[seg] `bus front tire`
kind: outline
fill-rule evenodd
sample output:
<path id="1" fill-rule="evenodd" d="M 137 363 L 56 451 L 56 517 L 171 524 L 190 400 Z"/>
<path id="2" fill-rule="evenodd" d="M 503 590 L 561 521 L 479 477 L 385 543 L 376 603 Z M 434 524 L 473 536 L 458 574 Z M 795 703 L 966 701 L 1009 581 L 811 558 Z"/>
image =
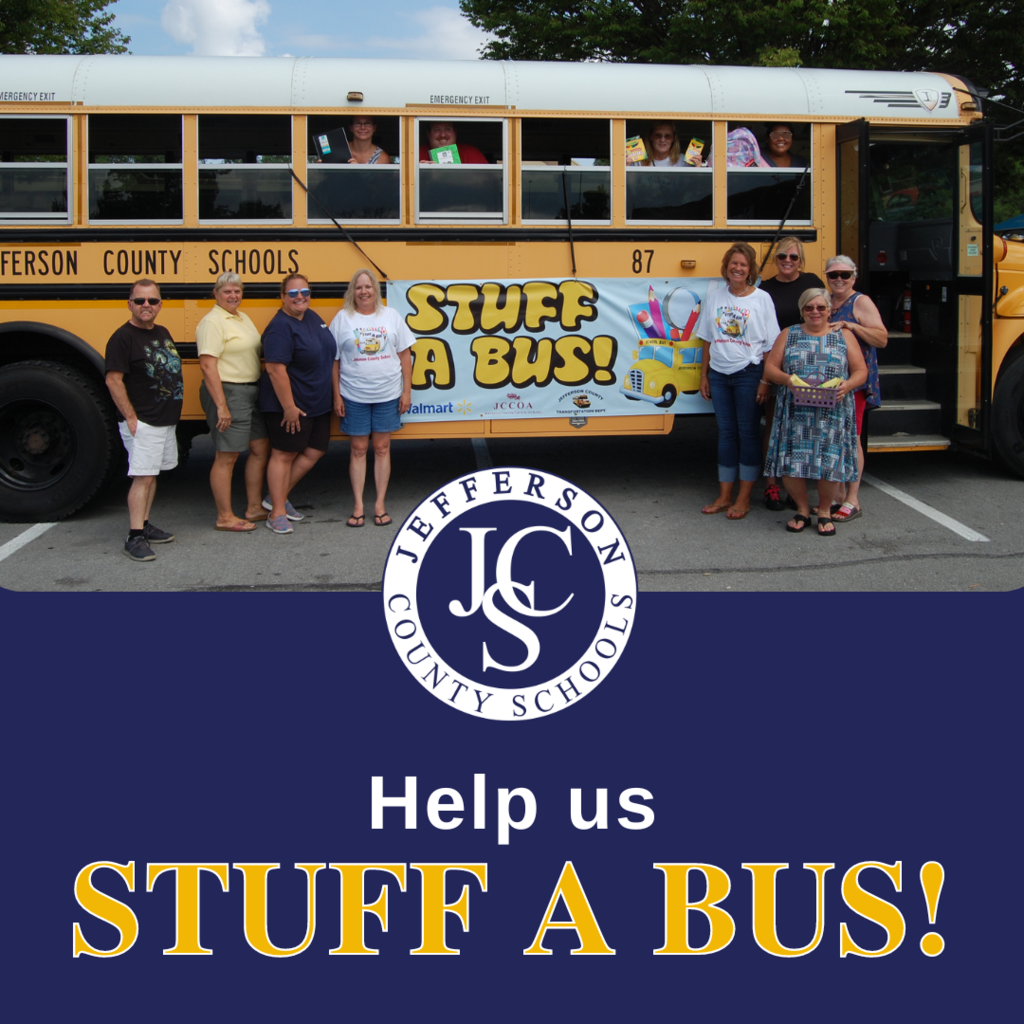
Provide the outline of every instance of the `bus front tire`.
<path id="1" fill-rule="evenodd" d="M 658 408 L 668 408 L 672 406 L 677 396 L 677 390 L 671 385 L 667 385 L 662 392 L 662 400 L 656 404 Z"/>
<path id="2" fill-rule="evenodd" d="M 101 383 L 72 367 L 56 362 L 31 360 L 0 367 L 0 518 L 10 522 L 55 521 L 72 514 L 92 498 L 106 481 L 118 441 L 114 411 Z"/>
<path id="3" fill-rule="evenodd" d="M 1020 477 L 1024 477 L 1024 351 L 1006 367 L 999 378 L 994 394 L 992 417 L 992 434 L 998 456 L 1009 470 Z"/>

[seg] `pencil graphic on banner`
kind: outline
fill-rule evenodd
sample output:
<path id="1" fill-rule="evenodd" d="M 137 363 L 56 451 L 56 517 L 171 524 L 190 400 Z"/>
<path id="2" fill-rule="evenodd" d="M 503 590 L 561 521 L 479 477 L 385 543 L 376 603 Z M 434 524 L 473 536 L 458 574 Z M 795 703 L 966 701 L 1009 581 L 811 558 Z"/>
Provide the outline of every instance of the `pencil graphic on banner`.
<path id="1" fill-rule="evenodd" d="M 647 311 L 641 310 L 636 315 L 636 319 L 647 335 L 651 338 L 657 338 L 661 337 L 653 324 L 651 315 Z"/>
<path id="2" fill-rule="evenodd" d="M 653 289 L 653 287 L 649 286 L 649 305 L 651 314 L 658 337 L 666 337 L 665 327 L 661 310 L 660 303 Z"/>

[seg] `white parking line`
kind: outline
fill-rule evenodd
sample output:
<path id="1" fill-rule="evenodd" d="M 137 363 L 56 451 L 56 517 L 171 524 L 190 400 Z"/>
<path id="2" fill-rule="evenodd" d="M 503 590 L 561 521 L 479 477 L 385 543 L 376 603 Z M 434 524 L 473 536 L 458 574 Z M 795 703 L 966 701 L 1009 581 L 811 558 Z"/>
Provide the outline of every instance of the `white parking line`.
<path id="1" fill-rule="evenodd" d="M 478 470 L 491 468 L 493 464 L 489 452 L 485 438 L 478 437 L 472 439 L 472 445 L 477 465 Z"/>
<path id="2" fill-rule="evenodd" d="M 56 523 L 51 522 L 35 524 L 16 537 L 0 547 L 0 561 L 2 561 L 22 548 L 52 528 Z"/>
<path id="3" fill-rule="evenodd" d="M 862 476 L 862 481 L 869 484 L 917 511 L 967 540 L 974 542 L 989 542 L 989 538 L 913 497 L 901 490 L 878 479 L 865 472 Z"/>

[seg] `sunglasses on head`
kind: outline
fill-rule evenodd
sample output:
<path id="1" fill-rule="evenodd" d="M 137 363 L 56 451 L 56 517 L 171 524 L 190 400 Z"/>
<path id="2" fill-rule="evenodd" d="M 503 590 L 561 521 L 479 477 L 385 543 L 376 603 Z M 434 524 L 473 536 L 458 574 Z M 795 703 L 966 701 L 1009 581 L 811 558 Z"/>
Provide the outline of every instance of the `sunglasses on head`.
<path id="1" fill-rule="evenodd" d="M 311 292 L 309 288 L 302 288 L 300 289 L 288 289 L 285 293 L 289 298 L 294 299 L 300 296 L 307 299 L 310 296 Z"/>
<path id="2" fill-rule="evenodd" d="M 843 271 L 830 271 L 826 273 L 826 277 L 831 280 L 839 279 L 848 280 L 854 276 L 854 272 L 847 270 Z"/>
<path id="3" fill-rule="evenodd" d="M 798 253 L 779 253 L 776 257 L 776 261 L 790 261 L 797 262 L 801 259 Z"/>
<path id="4" fill-rule="evenodd" d="M 148 303 L 150 306 L 157 306 L 162 302 L 162 298 L 133 297 L 130 301 L 136 306 L 142 306 Z"/>

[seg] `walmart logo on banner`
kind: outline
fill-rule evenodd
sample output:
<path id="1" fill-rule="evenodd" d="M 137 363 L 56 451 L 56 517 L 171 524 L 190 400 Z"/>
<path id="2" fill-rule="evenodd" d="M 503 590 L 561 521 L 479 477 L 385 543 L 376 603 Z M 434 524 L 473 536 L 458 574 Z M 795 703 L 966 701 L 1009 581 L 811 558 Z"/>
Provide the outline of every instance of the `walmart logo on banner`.
<path id="1" fill-rule="evenodd" d="M 560 477 L 520 467 L 482 470 L 453 480 L 419 504 L 400 529 L 389 553 L 383 579 L 384 608 L 389 632 L 401 659 L 418 683 L 440 700 L 465 713 L 494 720 L 519 721 L 543 717 L 572 706 L 604 680 L 624 652 L 633 626 L 637 595 L 636 571 L 628 544 L 614 519 L 591 495 Z"/>

